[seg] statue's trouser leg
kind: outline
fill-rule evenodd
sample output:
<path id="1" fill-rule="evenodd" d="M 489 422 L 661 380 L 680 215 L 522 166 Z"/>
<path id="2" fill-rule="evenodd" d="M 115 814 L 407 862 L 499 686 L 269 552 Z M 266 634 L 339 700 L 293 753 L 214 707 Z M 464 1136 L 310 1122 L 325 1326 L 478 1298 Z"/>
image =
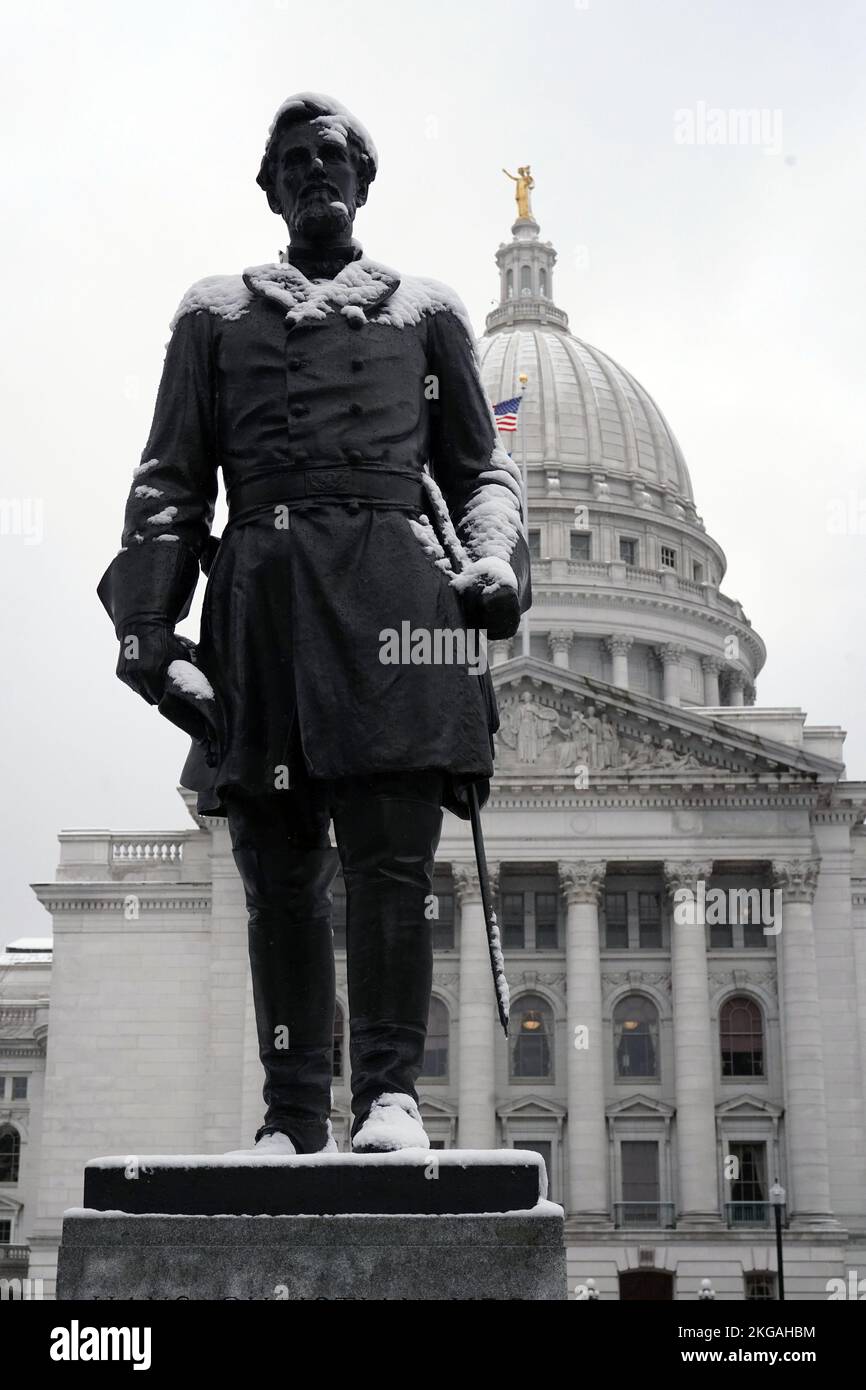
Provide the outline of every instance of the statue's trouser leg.
<path id="1" fill-rule="evenodd" d="M 331 1097 L 335 988 L 330 889 L 337 867 L 337 852 L 329 846 L 327 809 L 300 790 L 262 797 L 227 796 L 228 821 L 234 856 L 244 887 L 249 917 L 249 950 L 260 1057 L 265 1071 L 266 1124 L 288 1133 L 299 1152 L 316 1152 L 326 1143 Z"/>
<path id="2" fill-rule="evenodd" d="M 431 771 L 352 778 L 336 784 L 331 808 L 346 889 L 347 907 L 347 955 L 352 1083 L 353 1136 L 365 1118 L 374 1099 L 384 1092 L 402 1092 L 417 1099 L 414 1083 L 422 1068 L 432 980 L 432 923 L 431 901 L 434 858 L 442 823 L 443 774 Z"/>

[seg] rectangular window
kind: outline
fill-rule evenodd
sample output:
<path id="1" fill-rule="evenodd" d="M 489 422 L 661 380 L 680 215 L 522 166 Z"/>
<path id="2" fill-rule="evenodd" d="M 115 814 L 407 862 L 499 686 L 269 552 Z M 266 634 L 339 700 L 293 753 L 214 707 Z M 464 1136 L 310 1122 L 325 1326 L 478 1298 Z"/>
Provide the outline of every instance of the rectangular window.
<path id="1" fill-rule="evenodd" d="M 6 1093 L 6 1079 L 5 1075 L 0 1075 L 0 1100 L 5 1099 Z"/>
<path id="2" fill-rule="evenodd" d="M 733 948 L 733 929 L 731 923 L 725 924 L 720 923 L 716 924 L 710 923 L 710 947 L 714 949 L 722 949 Z"/>
<path id="3" fill-rule="evenodd" d="M 750 949 L 759 949 L 765 947 L 768 939 L 764 934 L 761 918 L 761 897 L 760 890 L 747 891 L 747 895 L 742 895 L 740 901 L 743 905 L 738 907 L 738 916 L 743 928 L 743 947 Z"/>
<path id="4" fill-rule="evenodd" d="M 0 1222 L 0 1244 L 9 1244 L 11 1241 L 11 1221 L 5 1220 Z"/>
<path id="5" fill-rule="evenodd" d="M 16 1076 L 12 1078 L 12 1100 L 23 1100 L 27 1099 L 28 1087 L 28 1076 Z"/>
<path id="6" fill-rule="evenodd" d="M 558 897 L 557 893 L 537 892 L 535 896 L 535 944 L 537 950 L 556 950 L 558 946 Z"/>
<path id="7" fill-rule="evenodd" d="M 570 536 L 570 559 L 580 561 L 589 561 L 591 557 L 591 533 L 571 531 Z"/>
<path id="8" fill-rule="evenodd" d="M 605 944 L 608 949 L 628 949 L 628 928 L 627 895 L 621 892 L 606 892 L 605 897 Z"/>
<path id="9" fill-rule="evenodd" d="M 659 1147 L 657 1141 L 623 1141 L 621 1145 L 622 1199 L 627 1208 L 627 1219 L 629 1205 L 653 1208 L 660 1200 L 659 1178 Z M 652 1211 L 643 1213 L 650 1216 Z"/>
<path id="10" fill-rule="evenodd" d="M 630 538 L 620 537 L 619 542 L 619 552 L 620 558 L 626 565 L 635 566 L 638 562 L 638 544 L 637 540 Z"/>
<path id="11" fill-rule="evenodd" d="M 660 949 L 662 945 L 662 924 L 660 895 L 652 892 L 638 892 L 639 941 L 640 949 Z"/>
<path id="12" fill-rule="evenodd" d="M 454 896 L 453 892 L 436 892 L 438 918 L 434 918 L 432 923 L 433 931 L 433 950 L 453 950 L 455 943 Z"/>
<path id="13" fill-rule="evenodd" d="M 444 1140 L 430 1140 L 429 1147 L 432 1150 L 446 1150 L 446 1144 Z"/>
<path id="14" fill-rule="evenodd" d="M 547 1174 L 549 1200 L 556 1201 L 553 1189 L 552 1178 L 552 1141 L 522 1141 L 515 1142 L 512 1147 L 532 1152 L 541 1156 L 544 1162 Z"/>
<path id="15" fill-rule="evenodd" d="M 536 560 L 541 559 L 541 533 L 539 528 L 530 528 L 527 535 L 530 558 Z"/>
<path id="16" fill-rule="evenodd" d="M 729 1153 L 736 1161 L 737 1176 L 730 1181 L 730 1225 L 747 1225 L 764 1224 L 768 1221 L 766 1171 L 766 1145 L 762 1143 L 731 1143 Z"/>
<path id="17" fill-rule="evenodd" d="M 677 566 L 677 554 L 676 550 L 669 546 L 661 545 L 661 566 L 676 570 Z"/>
<path id="18" fill-rule="evenodd" d="M 524 897 L 523 893 L 507 892 L 502 895 L 503 939 L 503 946 L 505 950 L 525 949 L 525 918 Z"/>
<path id="19" fill-rule="evenodd" d="M 744 1276 L 744 1291 L 745 1301 L 770 1301 L 776 1299 L 775 1274 L 768 1272 L 747 1272 Z"/>
<path id="20" fill-rule="evenodd" d="M 693 563 L 693 581 L 696 583 L 703 583 L 704 579 L 704 567 L 702 563 L 695 561 Z"/>

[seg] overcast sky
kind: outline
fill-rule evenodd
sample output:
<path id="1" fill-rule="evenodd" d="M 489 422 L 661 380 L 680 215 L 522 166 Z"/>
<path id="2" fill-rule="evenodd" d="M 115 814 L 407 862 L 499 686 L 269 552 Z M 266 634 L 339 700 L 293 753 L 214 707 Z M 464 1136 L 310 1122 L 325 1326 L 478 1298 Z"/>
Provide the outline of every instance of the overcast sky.
<path id="1" fill-rule="evenodd" d="M 498 289 L 493 254 L 513 221 L 513 188 L 499 170 L 530 161 L 537 181 L 533 209 L 560 256 L 553 287 L 574 332 L 628 367 L 656 398 L 685 450 L 701 515 L 730 560 L 724 591 L 740 600 L 769 649 L 757 703 L 805 708 L 810 722 L 847 728 L 849 777 L 866 777 L 866 470 L 864 464 L 864 211 L 866 124 L 866 7 L 854 0 L 547 0 L 532 7 L 523 0 L 317 0 L 151 0 L 145 5 L 4 1 L 0 94 L 3 165 L 2 500 L 3 804 L 1 941 L 51 930 L 27 883 L 53 878 L 61 827 L 170 831 L 190 823 L 174 789 L 188 741 L 115 679 L 116 641 L 93 590 L 116 550 L 130 475 L 146 439 L 170 316 L 191 281 L 275 258 L 284 231 L 254 181 L 272 110 L 293 90 L 324 90 L 354 109 L 378 143 L 381 171 L 355 229 L 369 254 L 396 267 L 446 280 L 461 292 L 479 329 Z M 762 110 L 754 140 L 724 145 L 701 143 L 702 111 Z"/>

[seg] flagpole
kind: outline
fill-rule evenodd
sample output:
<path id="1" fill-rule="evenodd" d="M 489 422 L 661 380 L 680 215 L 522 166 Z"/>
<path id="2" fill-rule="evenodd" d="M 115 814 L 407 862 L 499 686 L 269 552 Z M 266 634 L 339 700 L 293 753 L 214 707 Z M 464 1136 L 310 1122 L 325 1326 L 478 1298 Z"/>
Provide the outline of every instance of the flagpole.
<path id="1" fill-rule="evenodd" d="M 526 447 L 525 415 L 522 408 L 524 397 L 529 379 L 527 373 L 523 372 L 519 375 L 521 406 L 518 419 L 521 445 L 521 467 L 524 514 L 524 519 L 527 532 L 527 545 L 529 528 L 529 508 L 528 479 Z M 529 618 L 528 612 L 523 615 L 521 626 L 522 653 L 527 658 L 530 654 L 530 637 Z"/>

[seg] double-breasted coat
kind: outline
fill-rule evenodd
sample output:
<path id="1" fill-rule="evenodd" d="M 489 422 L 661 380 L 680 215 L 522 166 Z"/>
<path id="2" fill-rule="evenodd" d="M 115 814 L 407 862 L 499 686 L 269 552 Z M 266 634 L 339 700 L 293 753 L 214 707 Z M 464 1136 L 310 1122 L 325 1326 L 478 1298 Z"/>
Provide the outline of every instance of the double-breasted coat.
<path id="1" fill-rule="evenodd" d="M 462 596 L 468 588 L 514 588 L 523 612 L 532 600 L 519 471 L 501 445 L 479 376 L 470 325 L 455 293 L 435 281 L 400 275 L 358 254 L 332 281 L 309 280 L 290 263 L 252 267 L 240 276 L 207 278 L 188 290 L 174 319 L 150 434 L 131 484 L 120 551 L 104 575 L 98 590 L 119 634 L 133 619 L 149 615 L 174 623 L 187 613 L 200 566 L 208 570 L 197 661 L 213 689 L 218 715 L 217 755 L 208 768 L 196 743 L 180 780 L 199 792 L 199 810 L 221 815 L 227 787 L 265 794 L 279 786 L 296 723 L 308 775 L 323 779 L 381 771 L 437 768 L 447 773 L 445 804 L 465 817 L 465 783 L 475 781 L 486 795 L 498 718 L 490 676 L 445 646 L 414 644 L 417 660 L 407 659 L 407 634 L 460 632 L 465 627 Z M 210 534 L 221 469 L 229 505 L 229 523 L 217 544 Z"/>

